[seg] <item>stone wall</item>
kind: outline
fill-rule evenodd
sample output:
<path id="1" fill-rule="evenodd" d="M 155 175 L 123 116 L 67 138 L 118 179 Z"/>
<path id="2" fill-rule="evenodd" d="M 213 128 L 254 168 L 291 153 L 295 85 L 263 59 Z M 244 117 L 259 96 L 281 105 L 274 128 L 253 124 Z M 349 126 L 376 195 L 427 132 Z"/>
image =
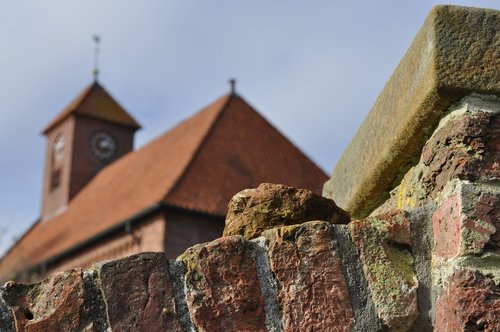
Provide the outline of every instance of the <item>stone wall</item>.
<path id="1" fill-rule="evenodd" d="M 409 51 L 382 93 L 372 111 L 335 169 L 332 178 L 325 186 L 325 198 L 304 190 L 269 184 L 240 192 L 230 202 L 223 237 L 211 242 L 193 246 L 175 260 L 167 260 L 163 253 L 145 253 L 98 265 L 86 270 L 76 269 L 56 274 L 41 282 L 29 285 L 10 282 L 0 288 L 0 331 L 239 331 L 500 331 L 500 14 L 496 11 L 447 6 L 440 6 L 433 10 Z"/>
<path id="2" fill-rule="evenodd" d="M 434 200 L 421 193 L 430 191 L 423 180 L 434 168 L 421 162 L 414 169 L 425 168 L 419 176 L 411 169 L 391 198 L 371 216 L 360 220 L 353 220 L 331 200 L 304 190 L 269 184 L 237 194 L 230 203 L 223 237 L 208 243 L 196 245 L 174 260 L 167 260 L 164 253 L 145 253 L 98 265 L 86 270 L 75 269 L 59 273 L 41 282 L 31 285 L 9 282 L 0 289 L 0 331 L 20 331 L 132 331 L 459 331 L 500 331 L 500 261 L 498 237 L 500 206 L 499 182 L 461 180 L 453 171 Z M 475 122 L 484 113 L 491 117 L 484 132 L 495 129 L 494 137 L 499 138 L 497 118 L 500 114 L 500 100 L 467 98 L 452 111 L 426 145 L 455 135 L 463 128 L 454 121 Z M 473 168 L 476 175 L 489 174 L 489 152 L 483 151 L 482 167 Z M 467 169 L 467 162 L 474 162 L 480 152 L 476 151 L 460 164 Z M 445 146 L 454 151 L 470 150 L 462 145 L 453 147 L 451 142 Z M 488 139 L 481 144 L 471 145 L 486 147 L 492 142 Z M 448 134 L 444 138 L 439 134 L 442 129 Z M 429 159 L 424 150 L 422 160 Z M 448 174 L 443 166 L 441 174 Z"/>
<path id="3" fill-rule="evenodd" d="M 500 330 L 500 136 L 500 97 L 472 95 L 453 105 L 441 120 L 437 128 L 424 146 L 418 163 L 405 174 L 401 182 L 390 194 L 390 198 L 371 214 L 376 215 L 399 208 L 406 210 L 409 215 L 417 215 L 419 219 L 411 222 L 414 245 L 413 266 L 420 283 L 421 293 L 426 295 L 426 308 L 421 307 L 420 314 L 429 315 L 436 331 L 471 331 L 482 330 L 495 331 Z"/>

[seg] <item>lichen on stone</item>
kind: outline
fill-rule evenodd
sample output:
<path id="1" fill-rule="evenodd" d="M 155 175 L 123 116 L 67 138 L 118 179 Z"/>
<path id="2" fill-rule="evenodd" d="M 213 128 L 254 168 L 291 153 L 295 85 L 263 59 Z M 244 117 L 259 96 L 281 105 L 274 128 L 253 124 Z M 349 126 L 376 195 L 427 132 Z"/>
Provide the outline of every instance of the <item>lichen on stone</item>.
<path id="1" fill-rule="evenodd" d="M 319 196 L 310 191 L 277 184 L 264 183 L 255 189 L 246 189 L 236 194 L 228 205 L 228 210 L 223 236 L 242 235 L 247 241 L 257 237 L 264 231 L 275 227 L 298 224 L 313 220 L 324 220 L 333 223 L 348 223 L 350 219 L 348 213 L 338 207 L 333 200 Z"/>
<path id="2" fill-rule="evenodd" d="M 418 288 L 418 282 L 413 267 L 413 258 L 410 251 L 411 239 L 409 220 L 405 216 L 404 212 L 398 211 L 391 213 L 358 221 L 353 221 L 349 226 L 353 240 L 359 252 L 363 267 L 378 315 L 391 330 L 398 331 L 405 331 L 409 329 L 417 317 L 418 313 L 416 292 Z"/>

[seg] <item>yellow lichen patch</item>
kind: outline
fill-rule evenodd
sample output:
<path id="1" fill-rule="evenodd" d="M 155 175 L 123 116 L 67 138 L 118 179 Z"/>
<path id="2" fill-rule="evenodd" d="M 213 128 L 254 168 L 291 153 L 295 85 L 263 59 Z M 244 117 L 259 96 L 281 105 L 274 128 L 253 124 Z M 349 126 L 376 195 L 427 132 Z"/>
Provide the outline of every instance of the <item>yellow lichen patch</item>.
<path id="1" fill-rule="evenodd" d="M 414 197 L 413 198 L 414 188 L 412 182 L 413 175 L 414 171 L 414 166 L 406 174 L 403 178 L 397 192 L 397 209 L 407 210 L 409 208 L 414 208 L 416 205 L 416 201 Z"/>

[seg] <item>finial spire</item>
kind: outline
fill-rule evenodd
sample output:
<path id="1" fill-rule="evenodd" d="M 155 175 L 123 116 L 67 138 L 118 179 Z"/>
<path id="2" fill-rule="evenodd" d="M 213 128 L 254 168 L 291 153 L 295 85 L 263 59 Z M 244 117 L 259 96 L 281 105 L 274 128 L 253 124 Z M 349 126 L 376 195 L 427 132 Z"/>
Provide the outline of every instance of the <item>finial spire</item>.
<path id="1" fill-rule="evenodd" d="M 232 78 L 230 80 L 229 78 L 230 94 L 233 95 L 237 92 L 235 92 L 236 88 L 236 79 Z"/>
<path id="2" fill-rule="evenodd" d="M 95 44 L 94 59 L 94 63 L 93 76 L 95 81 L 97 81 L 99 72 L 99 59 L 100 47 L 100 43 L 101 39 L 99 35 L 96 34 L 92 36 L 92 37 Z"/>

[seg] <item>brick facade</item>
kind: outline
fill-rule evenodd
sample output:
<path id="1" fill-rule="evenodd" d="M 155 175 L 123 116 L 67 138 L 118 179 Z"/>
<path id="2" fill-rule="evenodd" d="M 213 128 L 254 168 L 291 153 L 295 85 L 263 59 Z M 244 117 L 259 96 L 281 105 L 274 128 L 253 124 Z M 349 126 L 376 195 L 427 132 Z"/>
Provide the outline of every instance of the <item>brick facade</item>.
<path id="1" fill-rule="evenodd" d="M 195 214 L 187 211 L 175 210 L 169 210 L 165 215 L 166 220 L 164 242 L 164 251 L 169 259 L 174 259 L 184 252 L 187 248 L 199 243 L 211 241 L 221 236 L 224 228 L 224 221 L 222 217 L 218 217 L 200 214 Z"/>
<path id="2" fill-rule="evenodd" d="M 135 129 L 103 121 L 80 115 L 76 115 L 75 119 L 74 134 L 74 143 L 73 150 L 79 152 L 72 155 L 73 159 L 71 165 L 70 194 L 69 198 L 70 200 L 104 167 L 133 150 L 134 138 Z M 92 135 L 99 131 L 104 131 L 112 136 L 116 141 L 117 145 L 117 149 L 115 153 L 110 159 L 104 160 L 99 159 L 92 154 L 90 145 Z"/>
<path id="3" fill-rule="evenodd" d="M 47 133 L 47 141 L 45 162 L 41 212 L 41 215 L 47 219 L 63 211 L 69 202 L 70 190 L 69 186 L 71 174 L 71 166 L 73 151 L 73 143 L 75 122 L 75 118 L 68 118 L 61 123 L 57 129 Z M 54 146 L 56 139 L 60 135 L 65 138 L 64 147 L 62 153 L 62 159 L 56 162 L 54 155 Z M 54 172 L 56 168 L 59 170 L 59 184 L 56 188 L 52 186 Z"/>
<path id="4" fill-rule="evenodd" d="M 126 226 L 117 235 L 113 235 L 106 238 L 93 245 L 87 246 L 80 252 L 66 258 L 57 264 L 53 265 L 47 272 L 47 274 L 52 274 L 56 272 L 77 267 L 87 268 L 96 263 L 109 261 L 136 254 L 143 252 L 158 251 L 163 251 L 163 241 L 165 230 L 165 220 L 163 214 L 160 214 L 142 222 L 136 226 L 130 228 L 130 231 L 126 230 Z"/>

